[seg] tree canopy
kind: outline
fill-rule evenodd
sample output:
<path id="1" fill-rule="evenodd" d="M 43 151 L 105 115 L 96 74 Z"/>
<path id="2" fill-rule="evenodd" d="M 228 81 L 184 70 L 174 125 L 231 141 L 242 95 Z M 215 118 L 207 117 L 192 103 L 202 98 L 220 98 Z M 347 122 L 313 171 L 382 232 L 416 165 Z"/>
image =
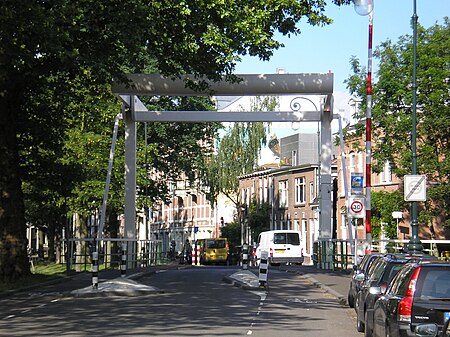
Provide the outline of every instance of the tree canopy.
<path id="1" fill-rule="evenodd" d="M 436 24 L 427 29 L 418 25 L 417 41 L 417 173 L 427 175 L 427 200 L 419 215 L 419 221 L 426 224 L 433 219 L 450 227 L 450 186 L 448 177 L 450 173 L 450 81 L 450 54 L 448 46 L 450 45 L 450 20 L 446 17 L 441 24 Z M 377 75 L 377 80 L 373 87 L 373 100 L 372 119 L 374 171 L 380 172 L 385 162 L 389 161 L 393 172 L 400 178 L 411 173 L 412 165 L 411 137 L 412 123 L 412 84 L 413 54 L 412 36 L 401 36 L 396 44 L 389 40 L 384 42 L 375 50 L 374 55 L 381 62 Z M 355 73 L 347 81 L 348 87 L 352 93 L 364 98 L 362 109 L 356 117 L 361 119 L 366 106 L 365 95 L 365 69 L 361 67 L 358 60 L 354 58 L 351 62 Z"/>
<path id="2" fill-rule="evenodd" d="M 332 22 L 325 14 L 326 1 L 302 1 L 282 0 L 273 2 L 249 1 L 169 1 L 113 0 L 85 1 L 51 0 L 43 1 L 25 0 L 21 1 L 3 0 L 0 11 L 0 280 L 12 281 L 29 273 L 26 233 L 25 207 L 22 183 L 27 181 L 26 194 L 37 197 L 41 189 L 38 184 L 48 176 L 61 186 L 45 194 L 49 203 L 54 199 L 66 198 L 76 191 L 79 196 L 89 189 L 98 190 L 96 171 L 91 162 L 75 159 L 80 150 L 95 150 L 103 145 L 101 153 L 109 153 L 105 139 L 98 138 L 96 130 L 79 133 L 85 124 L 78 125 L 81 112 L 87 120 L 93 118 L 107 130 L 107 120 L 111 123 L 119 109 L 107 87 L 114 79 L 121 79 L 123 73 L 138 72 L 158 72 L 175 77 L 187 73 L 218 80 L 223 74 L 231 77 L 235 64 L 242 55 L 251 55 L 267 60 L 282 44 L 276 40 L 276 31 L 285 34 L 297 34 L 301 31 L 298 23 L 305 22 L 312 25 L 323 25 Z M 80 149 L 71 148 L 68 139 L 80 140 Z M 73 153 L 74 157 L 64 159 L 63 149 Z M 351 0 L 333 0 L 335 4 L 348 4 Z M 93 114 L 105 108 L 107 113 Z"/>
<path id="3" fill-rule="evenodd" d="M 225 130 L 225 134 L 217 138 L 216 151 L 212 156 L 208 166 L 208 172 L 206 178 L 207 183 L 211 191 L 210 199 L 215 200 L 218 194 L 223 194 L 233 202 L 238 209 L 239 205 L 239 176 L 253 172 L 257 168 L 258 160 L 262 146 L 266 144 L 266 136 L 271 124 L 261 122 L 243 123 L 234 123 Z M 278 98 L 268 96 L 266 97 L 257 97 L 251 103 L 250 111 L 274 111 L 278 104 Z"/>

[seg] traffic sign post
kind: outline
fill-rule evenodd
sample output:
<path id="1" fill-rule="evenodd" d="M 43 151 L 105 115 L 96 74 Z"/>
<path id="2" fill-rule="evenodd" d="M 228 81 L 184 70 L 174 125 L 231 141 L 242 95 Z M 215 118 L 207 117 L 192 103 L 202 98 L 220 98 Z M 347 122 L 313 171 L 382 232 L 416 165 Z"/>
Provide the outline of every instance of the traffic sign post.
<path id="1" fill-rule="evenodd" d="M 351 196 L 349 199 L 348 214 L 350 217 L 355 218 L 364 218 L 365 214 L 365 200 L 363 197 L 359 197 Z"/>
<path id="2" fill-rule="evenodd" d="M 404 175 L 404 201 L 426 201 L 426 175 Z"/>
<path id="3" fill-rule="evenodd" d="M 351 195 L 361 195 L 363 194 L 364 186 L 364 178 L 362 173 L 352 173 L 351 176 L 351 185 L 350 183 L 351 189 Z"/>

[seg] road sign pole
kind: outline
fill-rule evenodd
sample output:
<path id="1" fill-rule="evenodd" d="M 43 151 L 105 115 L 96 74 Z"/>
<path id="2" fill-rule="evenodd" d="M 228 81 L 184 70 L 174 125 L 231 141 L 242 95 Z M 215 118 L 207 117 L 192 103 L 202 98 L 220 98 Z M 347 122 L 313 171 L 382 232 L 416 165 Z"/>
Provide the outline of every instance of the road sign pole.
<path id="1" fill-rule="evenodd" d="M 416 75 L 417 41 L 417 24 L 418 18 L 416 10 L 416 0 L 413 0 L 413 14 L 412 18 L 413 34 L 413 54 L 412 89 L 412 132 L 411 136 L 412 158 L 412 173 L 413 175 L 417 174 L 417 164 L 416 135 L 416 129 L 417 119 L 416 115 L 417 87 Z M 417 201 L 413 201 L 411 205 L 411 237 L 408 246 L 408 251 L 412 253 L 421 253 L 423 249 L 422 244 L 418 236 L 418 222 Z"/>

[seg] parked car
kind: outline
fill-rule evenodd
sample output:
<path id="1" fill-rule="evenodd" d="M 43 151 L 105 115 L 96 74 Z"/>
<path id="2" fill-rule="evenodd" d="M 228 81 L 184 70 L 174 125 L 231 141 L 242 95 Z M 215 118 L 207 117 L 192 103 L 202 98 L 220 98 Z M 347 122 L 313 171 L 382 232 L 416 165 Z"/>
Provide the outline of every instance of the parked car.
<path id="1" fill-rule="evenodd" d="M 288 230 L 273 230 L 261 232 L 259 235 L 257 241 L 256 256 L 258 262 L 261 258 L 261 251 L 267 251 L 269 255 L 269 261 L 270 265 L 277 265 L 290 263 L 294 263 L 300 265 L 304 262 L 302 234 L 300 231 Z"/>
<path id="2" fill-rule="evenodd" d="M 211 238 L 209 239 L 201 239 L 197 240 L 196 244 L 200 251 L 200 264 L 216 263 L 220 263 L 225 264 L 229 263 L 229 247 L 228 242 L 226 238 Z"/>
<path id="3" fill-rule="evenodd" d="M 372 265 L 376 258 L 382 255 L 381 253 L 372 253 L 364 255 L 363 259 L 357 265 L 353 265 L 353 274 L 350 282 L 348 294 L 348 305 L 352 308 L 354 308 L 354 302 L 357 295 L 360 289 L 362 284 L 366 278 L 369 269 Z"/>
<path id="4" fill-rule="evenodd" d="M 393 337 L 402 336 L 446 336 L 445 324 L 450 318 L 450 262 L 438 261 L 417 261 L 405 265 L 394 278 L 385 293 L 376 303 L 374 307 L 374 336 L 389 336 Z"/>
<path id="5" fill-rule="evenodd" d="M 390 282 L 401 268 L 408 262 L 413 260 L 428 259 L 433 259 L 434 257 L 427 255 L 392 254 L 385 254 L 375 260 L 372 267 L 369 270 L 369 274 L 362 284 L 361 288 L 355 301 L 356 321 L 356 327 L 359 332 L 365 332 L 365 337 L 369 337 L 372 336 L 373 324 L 373 311 L 375 302 L 386 290 Z"/>

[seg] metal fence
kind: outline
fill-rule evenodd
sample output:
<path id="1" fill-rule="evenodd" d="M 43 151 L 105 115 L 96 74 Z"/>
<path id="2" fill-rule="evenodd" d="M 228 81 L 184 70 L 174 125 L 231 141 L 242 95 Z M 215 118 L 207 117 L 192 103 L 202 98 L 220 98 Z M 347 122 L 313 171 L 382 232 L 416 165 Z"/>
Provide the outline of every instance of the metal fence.
<path id="1" fill-rule="evenodd" d="M 355 262 L 358 263 L 361 258 L 369 251 L 377 251 L 383 253 L 397 253 L 404 252 L 410 240 L 380 240 L 374 239 L 371 246 L 365 241 L 331 239 L 329 240 L 319 240 L 314 242 L 312 262 L 318 269 L 345 270 L 352 266 Z M 435 256 L 443 260 L 450 260 L 450 240 L 421 240 L 423 247 L 423 253 Z"/>
<path id="2" fill-rule="evenodd" d="M 121 270 L 121 261 L 126 260 L 126 269 L 156 265 L 165 264 L 176 259 L 176 255 L 164 250 L 162 240 L 111 239 L 107 238 L 97 241 L 93 238 L 77 239 L 73 238 L 62 242 L 63 251 L 59 259 L 60 263 L 65 263 L 68 271 L 92 271 L 92 255 L 93 251 L 98 251 L 98 265 L 100 270 L 109 269 Z M 312 262 L 318 269 L 333 270 L 348 270 L 356 263 L 369 251 L 376 251 L 384 253 L 390 253 L 403 252 L 410 240 L 373 240 L 371 245 L 364 241 L 330 239 L 314 241 Z M 450 260 L 450 240 L 422 240 L 423 252 L 437 257 L 443 260 Z"/>
<path id="3" fill-rule="evenodd" d="M 65 252 L 60 260 L 61 263 L 66 263 L 68 271 L 74 271 L 78 272 L 85 271 L 91 271 L 92 259 L 92 253 L 98 251 L 99 269 L 120 269 L 121 262 L 124 258 L 127 264 L 127 268 L 143 267 L 167 263 L 169 258 L 166 253 L 162 249 L 162 241 L 158 240 L 113 239 L 109 238 L 103 239 L 98 241 L 92 238 L 80 239 L 72 238 L 64 242 Z M 124 253 L 127 257 L 122 257 Z"/>

